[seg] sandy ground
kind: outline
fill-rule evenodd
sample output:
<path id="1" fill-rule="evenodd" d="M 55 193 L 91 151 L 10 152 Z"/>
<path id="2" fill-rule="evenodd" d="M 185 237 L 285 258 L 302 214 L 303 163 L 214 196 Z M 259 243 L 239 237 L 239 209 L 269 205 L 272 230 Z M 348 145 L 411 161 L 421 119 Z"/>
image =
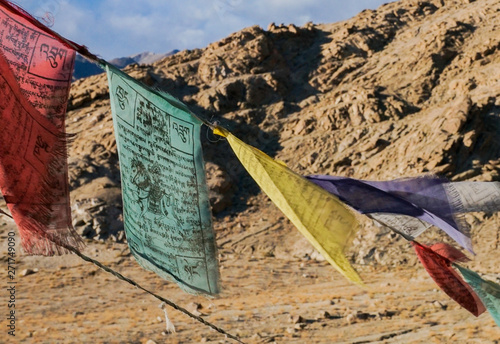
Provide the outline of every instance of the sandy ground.
<path id="1" fill-rule="evenodd" d="M 165 282 L 154 274 L 141 269 L 131 256 L 126 244 L 89 242 L 85 253 L 140 283 L 145 287 L 192 311 L 200 312 L 206 320 L 241 338 L 246 343 L 493 343 L 500 343 L 500 330 L 487 313 L 477 318 L 462 309 L 437 288 L 423 268 L 405 266 L 391 269 L 371 266 L 356 266 L 367 284 L 367 291 L 345 280 L 326 262 L 295 258 L 285 259 L 262 255 L 258 257 L 240 253 L 228 248 L 220 249 L 223 294 L 214 299 L 186 294 L 173 283 Z M 34 257 L 20 256 L 16 262 L 16 337 L 7 335 L 6 321 L 8 293 L 4 286 L 0 294 L 1 313 L 0 342 L 6 343 L 236 343 L 173 309 L 168 309 L 169 316 L 178 331 L 172 334 L 165 334 L 165 319 L 159 301 L 139 290 L 75 256 L 51 257 Z M 3 287 L 7 281 L 6 245 L 8 232 L 14 229 L 12 222 L 2 216 L 0 224 Z M 21 276 L 21 272 L 26 269 L 39 270 L 32 274 Z"/>

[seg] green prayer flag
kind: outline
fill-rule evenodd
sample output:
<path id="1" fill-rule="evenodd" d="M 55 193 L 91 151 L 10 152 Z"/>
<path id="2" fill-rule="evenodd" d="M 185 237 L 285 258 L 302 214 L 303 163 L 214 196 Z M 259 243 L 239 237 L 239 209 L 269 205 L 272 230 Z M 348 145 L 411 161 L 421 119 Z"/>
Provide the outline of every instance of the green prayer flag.
<path id="1" fill-rule="evenodd" d="M 186 106 L 171 96 L 152 90 L 110 65 L 106 65 L 110 91 L 111 106 L 121 169 L 124 225 L 128 243 L 134 256 L 141 266 L 156 273 L 164 278 L 175 281 L 186 291 L 192 293 L 217 294 L 219 290 L 219 273 L 216 255 L 216 248 L 207 189 L 200 137 L 201 121 L 189 112 Z"/>
<path id="2" fill-rule="evenodd" d="M 464 267 L 458 266 L 460 265 L 455 265 L 459 270 L 468 284 L 472 287 L 479 297 L 483 303 L 498 326 L 500 326 L 500 285 L 493 282 L 482 279 L 477 273 Z"/>

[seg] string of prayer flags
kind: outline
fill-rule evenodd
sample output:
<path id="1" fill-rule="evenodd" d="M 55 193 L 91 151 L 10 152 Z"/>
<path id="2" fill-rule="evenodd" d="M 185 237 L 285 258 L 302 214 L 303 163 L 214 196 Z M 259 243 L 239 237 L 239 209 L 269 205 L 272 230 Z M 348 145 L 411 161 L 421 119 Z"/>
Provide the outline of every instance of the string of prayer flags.
<path id="1" fill-rule="evenodd" d="M 493 282 L 482 279 L 477 273 L 464 267 L 454 264 L 455 267 L 458 268 L 464 278 L 467 282 L 474 290 L 482 301 L 485 306 L 496 323 L 500 328 L 500 285 Z"/>
<path id="2" fill-rule="evenodd" d="M 358 225 L 355 217 L 347 207 L 335 197 L 292 171 L 282 164 L 276 161 L 257 149 L 244 143 L 226 130 L 221 128 L 216 128 L 213 133 L 226 137 L 228 141 L 239 160 L 259 186 L 310 242 L 325 258 L 335 268 L 349 280 L 362 285 L 362 280 L 346 258 L 343 252 L 353 236 Z"/>
<path id="3" fill-rule="evenodd" d="M 413 241 L 411 241 L 419 259 L 429 274 L 440 288 L 449 296 L 464 308 L 477 317 L 485 311 L 485 307 L 476 293 L 472 289 L 458 274 L 450 265 L 456 261 L 464 261 L 469 259 L 463 253 L 449 245 L 442 243 L 436 244 L 429 247 Z"/>
<path id="4" fill-rule="evenodd" d="M 179 284 L 182 289 L 191 293 L 214 295 L 220 292 L 219 273 L 200 138 L 201 120 L 192 114 L 186 106 L 168 94 L 151 90 L 111 65 L 89 53 L 87 49 L 56 34 L 10 2 L 0 0 L 0 178 L 0 190 L 19 229 L 22 247 L 29 254 L 53 255 L 70 251 L 163 301 L 161 307 L 165 312 L 167 332 L 176 332 L 164 307 L 166 303 L 239 342 L 235 337 L 170 302 L 78 251 L 83 242 L 72 227 L 69 200 L 67 146 L 70 136 L 65 133 L 65 116 L 76 50 L 98 63 L 107 71 L 113 120 L 120 161 L 124 210 L 124 226 L 131 252 L 141 266 Z M 314 176 L 303 178 L 257 149 L 246 144 L 221 127 L 213 131 L 225 137 L 242 164 L 262 189 L 322 255 L 345 277 L 358 284 L 364 284 L 343 253 L 357 229 L 356 217 L 344 203 L 403 234 L 412 244 L 425 269 L 443 291 L 476 317 L 487 309 L 500 327 L 500 285 L 484 280 L 476 273 L 453 263 L 468 259 L 463 253 L 447 244 L 423 245 L 412 240 L 432 225 L 439 227 L 470 252 L 472 248 L 468 227 L 459 214 L 475 211 L 500 211 L 500 183 L 476 182 L 450 183 L 444 179 L 432 176 L 382 182 L 372 182 L 340 177 Z M 467 283 L 453 270 L 452 265 L 459 269 Z"/>
<path id="5" fill-rule="evenodd" d="M 462 201 L 461 192 L 450 192 L 452 187 L 446 179 L 433 176 L 427 176 L 389 181 L 369 181 L 350 178 L 321 175 L 306 176 L 306 178 L 333 194 L 362 214 L 369 214 L 375 219 L 383 223 L 387 223 L 410 238 L 414 238 L 424 231 L 428 227 L 425 223 L 431 224 L 442 229 L 458 243 L 469 251 L 473 253 L 468 225 L 465 221 L 457 217 L 458 213 L 464 212 L 464 205 Z M 390 218 L 390 214 L 394 214 L 414 217 L 425 222 L 409 221 L 405 218 Z"/>
<path id="6" fill-rule="evenodd" d="M 65 115 L 73 68 L 75 51 L 69 48 L 53 36 L 34 24 L 34 19 L 9 3 L 2 0 L 0 6 L 0 119 L 2 125 L 0 132 L 0 189 L 19 230 L 22 248 L 29 254 L 52 255 L 67 252 L 61 246 L 80 248 L 82 244 L 81 239 L 72 227 L 69 200 L 67 157 L 67 146 L 68 136 L 65 132 Z"/>
<path id="7" fill-rule="evenodd" d="M 120 163 L 125 231 L 131 251 L 141 266 L 155 272 L 163 278 L 176 281 L 182 289 L 191 293 L 215 294 L 219 293 L 219 274 L 204 167 L 200 137 L 201 121 L 189 112 L 186 106 L 168 95 L 151 90 L 111 65 L 106 64 L 110 92 L 111 106 Z"/>

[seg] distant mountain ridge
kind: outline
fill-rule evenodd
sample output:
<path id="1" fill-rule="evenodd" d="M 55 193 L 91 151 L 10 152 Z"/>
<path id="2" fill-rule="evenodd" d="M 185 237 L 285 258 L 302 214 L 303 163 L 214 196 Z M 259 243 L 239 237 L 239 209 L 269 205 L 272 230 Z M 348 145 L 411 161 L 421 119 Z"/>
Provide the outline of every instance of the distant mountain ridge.
<path id="1" fill-rule="evenodd" d="M 144 52 L 133 55 L 132 56 L 115 58 L 109 61 L 110 63 L 119 68 L 123 68 L 129 65 L 134 63 L 143 64 L 151 64 L 166 57 L 170 56 L 180 51 L 178 50 L 173 50 L 166 53 L 161 54 L 150 52 Z M 83 78 L 102 73 L 103 71 L 100 67 L 93 63 L 87 60 L 80 55 L 76 55 L 75 62 L 73 77 L 73 81 Z"/>

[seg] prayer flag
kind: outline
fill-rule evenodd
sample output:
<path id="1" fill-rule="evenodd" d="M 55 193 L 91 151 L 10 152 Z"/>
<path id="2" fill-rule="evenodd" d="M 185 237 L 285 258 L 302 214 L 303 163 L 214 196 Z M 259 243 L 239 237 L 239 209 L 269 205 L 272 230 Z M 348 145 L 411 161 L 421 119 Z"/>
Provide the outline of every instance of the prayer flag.
<path id="1" fill-rule="evenodd" d="M 446 179 L 430 176 L 378 182 L 353 179 L 351 178 L 320 175 L 307 176 L 311 181 L 338 197 L 343 201 L 361 213 L 371 215 L 374 219 L 393 227 L 404 234 L 410 239 L 414 238 L 428 228 L 427 223 L 437 226 L 443 230 L 463 247 L 473 253 L 468 224 L 456 216 L 464 209 L 461 197 L 458 192 L 452 193 L 448 192 L 450 183 Z M 411 216 L 426 222 L 408 221 L 403 218 L 390 219 L 388 214 Z"/>
<path id="2" fill-rule="evenodd" d="M 494 320 L 500 328 L 500 285 L 493 282 L 482 279 L 477 273 L 464 267 L 458 266 L 460 265 L 455 265 L 459 270 L 469 285 L 473 288 L 480 298 Z"/>
<path id="3" fill-rule="evenodd" d="M 443 185 L 446 187 L 447 191 L 451 198 L 459 197 L 461 201 L 460 206 L 455 210 L 459 213 L 476 212 L 485 212 L 490 213 L 500 211 L 500 182 L 473 182 L 465 181 L 463 182 L 454 182 Z"/>
<path id="4" fill-rule="evenodd" d="M 226 137 L 237 157 L 258 185 L 311 243 L 335 268 L 347 278 L 355 283 L 362 284 L 362 280 L 353 268 L 343 253 L 344 249 L 349 243 L 357 228 L 357 222 L 352 212 L 341 202 L 335 197 L 292 171 L 282 164 L 276 161 L 257 149 L 246 144 L 224 129 L 216 128 L 214 132 Z"/>
<path id="5" fill-rule="evenodd" d="M 219 275 L 214 234 L 212 227 L 210 207 L 206 183 L 200 136 L 201 121 L 189 112 L 186 106 L 169 95 L 153 91 L 107 63 L 106 67 L 109 83 L 112 113 L 120 163 L 124 212 L 124 225 L 128 243 L 134 256 L 141 266 L 155 272 L 163 278 L 175 280 L 183 289 L 191 293 L 215 294 L 219 292 Z"/>
<path id="6" fill-rule="evenodd" d="M 414 217 L 410 216 L 391 213 L 373 213 L 366 215 L 374 220 L 375 220 L 375 224 L 379 226 L 384 226 L 393 230 L 404 236 L 407 240 L 411 241 L 421 234 L 432 225 L 426 222 Z"/>
<path id="7" fill-rule="evenodd" d="M 449 296 L 464 308 L 477 317 L 486 310 L 480 299 L 467 283 L 463 280 L 451 266 L 452 262 L 457 261 L 463 261 L 468 259 L 462 252 L 444 243 L 435 244 L 430 247 L 415 242 L 411 242 L 419 259 L 429 274 L 440 288 Z"/>
<path id="8" fill-rule="evenodd" d="M 0 8 L 0 120 L 2 124 L 0 132 L 0 188 L 19 230 L 23 249 L 29 254 L 53 255 L 65 252 L 62 247 L 70 246 L 76 249 L 81 246 L 82 241 L 72 227 L 70 209 L 67 164 L 67 143 L 68 137 L 65 132 L 65 115 L 72 74 L 75 52 L 41 27 L 33 18 L 8 2 L 1 0 Z"/>

